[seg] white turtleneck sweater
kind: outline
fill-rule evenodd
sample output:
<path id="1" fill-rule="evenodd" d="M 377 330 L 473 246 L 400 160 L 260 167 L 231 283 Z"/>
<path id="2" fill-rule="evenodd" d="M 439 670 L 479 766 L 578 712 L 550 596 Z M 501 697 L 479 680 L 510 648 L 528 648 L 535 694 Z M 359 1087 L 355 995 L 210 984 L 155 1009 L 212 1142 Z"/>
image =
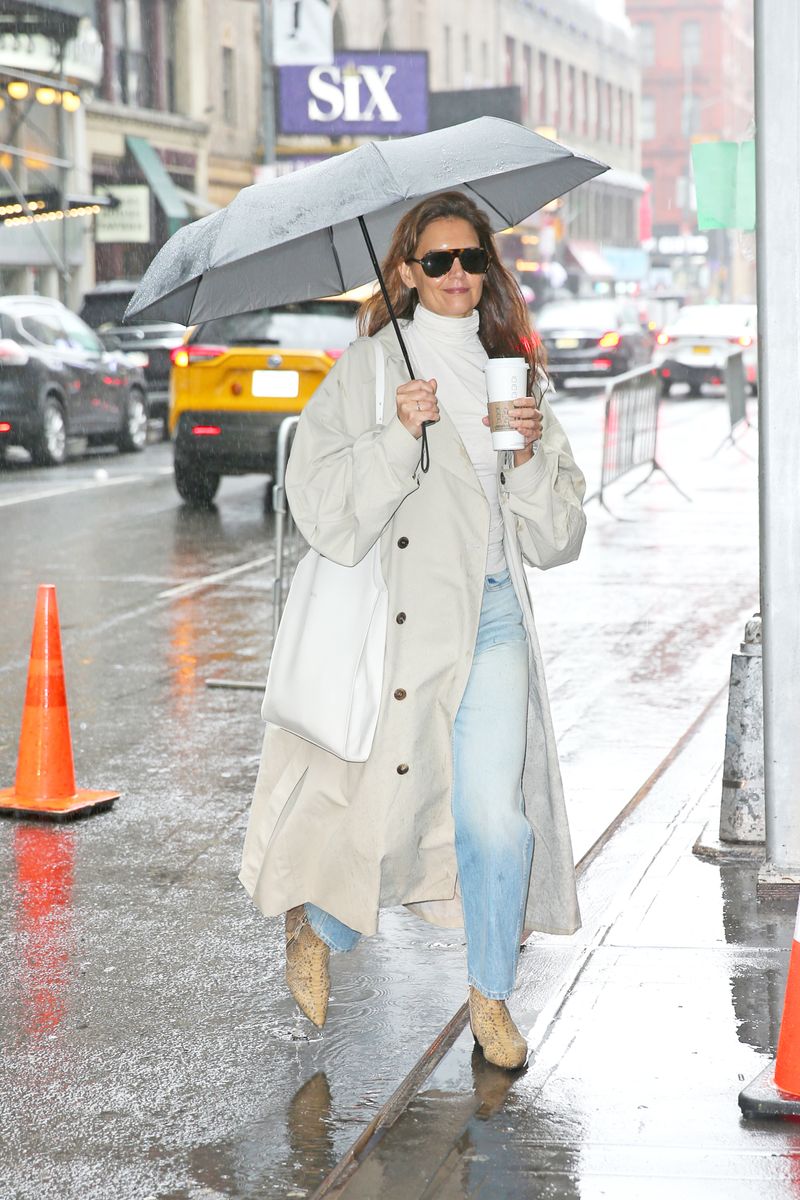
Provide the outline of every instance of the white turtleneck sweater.
<path id="1" fill-rule="evenodd" d="M 489 358 L 479 339 L 479 314 L 477 310 L 467 317 L 450 317 L 436 314 L 418 304 L 413 318 L 404 331 L 414 367 L 424 379 L 437 379 L 437 399 L 455 425 L 489 503 L 490 521 L 486 574 L 495 575 L 506 568 L 503 544 L 503 523 L 498 494 L 497 473 L 497 453 L 492 447 L 490 429 L 482 422 L 487 413 L 487 397 L 484 368 Z"/>

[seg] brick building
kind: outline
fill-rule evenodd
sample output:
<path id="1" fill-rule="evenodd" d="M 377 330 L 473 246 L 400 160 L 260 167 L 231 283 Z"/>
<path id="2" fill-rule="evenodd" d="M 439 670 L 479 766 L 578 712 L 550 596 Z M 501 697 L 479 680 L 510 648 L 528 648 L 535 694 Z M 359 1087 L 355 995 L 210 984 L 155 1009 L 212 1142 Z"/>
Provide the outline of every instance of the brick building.
<path id="1" fill-rule="evenodd" d="M 651 188 L 652 229 L 656 261 L 698 258 L 697 249 L 696 206 L 692 183 L 690 159 L 692 142 L 711 139 L 741 140 L 753 135 L 754 78 L 753 57 L 753 0 L 627 0 L 627 12 L 638 34 L 642 81 L 640 120 L 642 171 Z M 740 256 L 736 237 L 716 230 L 708 239 L 707 271 L 692 272 L 688 261 L 674 264 L 671 269 L 688 284 L 706 284 L 713 294 L 725 295 L 749 290 L 748 271 L 735 259 Z M 683 246 L 686 253 L 675 255 L 668 251 Z"/>

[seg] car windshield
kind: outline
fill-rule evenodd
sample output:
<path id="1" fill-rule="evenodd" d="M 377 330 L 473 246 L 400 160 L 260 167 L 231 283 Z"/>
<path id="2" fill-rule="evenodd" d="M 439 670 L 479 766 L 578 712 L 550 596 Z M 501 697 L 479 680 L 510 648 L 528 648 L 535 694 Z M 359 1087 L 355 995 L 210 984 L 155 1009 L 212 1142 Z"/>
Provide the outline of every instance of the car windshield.
<path id="1" fill-rule="evenodd" d="M 754 323 L 755 309 L 749 306 L 729 305 L 700 305 L 696 306 L 687 306 L 680 310 L 673 324 L 673 328 L 678 332 L 685 329 L 689 331 L 702 329 L 707 332 L 725 334 L 729 332 Z"/>
<path id="2" fill-rule="evenodd" d="M 535 327 L 541 331 L 559 328 L 597 328 L 614 329 L 618 319 L 615 306 L 607 301 L 599 300 L 586 300 L 584 301 L 559 301 L 543 306 L 535 320 Z"/>
<path id="3" fill-rule="evenodd" d="M 203 323 L 194 330 L 189 340 L 194 343 L 202 342 L 215 345 L 271 345 L 302 349 L 344 349 L 356 336 L 355 318 L 359 306 L 355 302 L 327 300 L 319 300 L 284 305 L 218 319 Z"/>

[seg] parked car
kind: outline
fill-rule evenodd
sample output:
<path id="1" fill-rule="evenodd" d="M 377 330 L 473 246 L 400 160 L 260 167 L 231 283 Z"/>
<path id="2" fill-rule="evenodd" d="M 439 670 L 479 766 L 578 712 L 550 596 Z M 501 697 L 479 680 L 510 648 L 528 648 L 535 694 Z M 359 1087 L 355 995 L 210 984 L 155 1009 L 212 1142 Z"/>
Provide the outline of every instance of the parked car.
<path id="1" fill-rule="evenodd" d="M 741 349 L 747 382 L 752 393 L 757 391 L 758 362 L 757 345 L 757 307 L 752 304 L 706 304 L 685 306 L 657 337 L 656 360 L 662 384 L 662 394 L 668 395 L 673 384 L 688 383 L 690 396 L 700 396 L 703 384 L 721 384 L 724 380 L 725 365 L 730 351 Z"/>
<path id="2" fill-rule="evenodd" d="M 39 465 L 57 465 L 66 461 L 68 436 L 85 436 L 90 443 L 112 442 L 122 451 L 141 451 L 146 443 L 148 415 L 145 380 L 141 369 L 130 365 L 123 353 L 106 350 L 93 329 L 57 300 L 24 295 L 0 297 L 0 451 L 9 445 L 22 445 Z"/>
<path id="3" fill-rule="evenodd" d="M 108 349 L 119 349 L 134 356 L 133 361 L 143 368 L 146 381 L 150 416 L 162 419 L 164 436 L 168 436 L 170 352 L 182 343 L 186 330 L 183 325 L 145 318 L 123 325 L 123 315 L 137 286 L 137 282 L 126 280 L 114 280 L 98 284 L 84 296 L 79 314 L 98 334 Z"/>
<path id="4" fill-rule="evenodd" d="M 255 472 L 274 475 L 278 431 L 283 418 L 299 412 L 342 352 L 356 336 L 355 319 L 361 298 L 372 289 L 364 289 L 337 297 L 292 303 L 205 322 L 191 329 L 180 348 L 173 349 L 169 422 L 174 441 L 175 484 L 181 497 L 192 505 L 206 505 L 213 499 L 222 476 Z"/>
<path id="5" fill-rule="evenodd" d="M 533 323 L 547 353 L 547 371 L 555 386 L 566 386 L 571 379 L 601 379 L 619 374 L 650 361 L 653 339 L 646 326 L 642 324 L 636 304 L 627 299 L 603 298 L 577 298 L 547 303 L 539 311 Z"/>

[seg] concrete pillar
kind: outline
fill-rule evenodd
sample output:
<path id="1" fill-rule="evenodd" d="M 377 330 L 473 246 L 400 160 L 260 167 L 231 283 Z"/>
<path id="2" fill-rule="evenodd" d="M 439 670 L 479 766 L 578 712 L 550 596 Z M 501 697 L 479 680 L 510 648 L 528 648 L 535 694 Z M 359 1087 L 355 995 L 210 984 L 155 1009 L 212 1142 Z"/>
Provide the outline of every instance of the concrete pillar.
<path id="1" fill-rule="evenodd" d="M 797 314 L 800 309 L 800 151 L 800 7 L 795 0 L 755 0 L 759 344 L 760 348 L 760 501 L 764 695 L 765 787 L 767 864 L 759 884 L 785 879 L 800 882 L 800 509 L 797 499 L 800 476 L 800 406 L 796 397 L 800 372 L 800 340 L 797 335 Z"/>
<path id="2" fill-rule="evenodd" d="M 732 655 L 719 830 L 720 841 L 728 843 L 763 843 L 765 835 L 763 728 L 762 631 L 760 618 L 748 621 L 740 653 Z"/>

